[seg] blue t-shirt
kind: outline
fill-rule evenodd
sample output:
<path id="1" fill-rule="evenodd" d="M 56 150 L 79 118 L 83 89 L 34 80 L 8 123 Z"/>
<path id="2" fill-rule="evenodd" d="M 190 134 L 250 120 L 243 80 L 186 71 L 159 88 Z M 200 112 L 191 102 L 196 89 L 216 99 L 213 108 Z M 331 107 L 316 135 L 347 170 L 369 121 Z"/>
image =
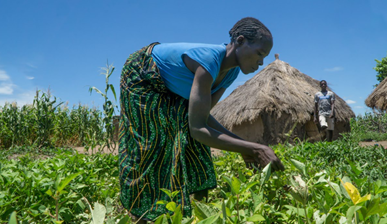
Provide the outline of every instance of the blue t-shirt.
<path id="1" fill-rule="evenodd" d="M 158 67 L 163 80 L 166 86 L 169 90 L 186 99 L 189 99 L 191 89 L 194 77 L 194 74 L 184 65 L 183 56 L 186 55 L 196 61 L 206 69 L 210 73 L 213 78 L 213 82 L 215 81 L 218 75 L 222 61 L 226 53 L 226 44 L 217 45 L 209 44 L 185 43 L 167 43 L 155 45 L 152 52 L 152 56 Z M 225 77 L 221 82 L 221 83 L 211 90 L 211 95 L 221 88 L 225 88 L 229 87 L 239 74 L 240 68 L 236 67 L 237 68 L 230 69 Z"/>

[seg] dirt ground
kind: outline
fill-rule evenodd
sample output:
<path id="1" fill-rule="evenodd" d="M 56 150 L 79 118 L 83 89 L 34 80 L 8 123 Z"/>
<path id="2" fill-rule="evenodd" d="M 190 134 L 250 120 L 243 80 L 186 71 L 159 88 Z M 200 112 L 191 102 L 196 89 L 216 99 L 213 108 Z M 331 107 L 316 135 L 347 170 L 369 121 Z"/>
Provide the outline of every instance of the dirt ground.
<path id="1" fill-rule="evenodd" d="M 118 155 L 118 144 L 117 144 L 115 149 L 113 150 L 109 150 L 109 149 L 105 147 L 103 150 L 104 153 L 112 153 L 114 155 Z M 212 155 L 215 156 L 221 156 L 222 154 L 221 150 L 213 148 L 211 148 Z M 87 153 L 87 149 L 86 151 L 84 147 L 74 147 L 74 149 L 78 151 L 80 153 Z M 97 152 L 99 149 L 99 147 L 98 147 L 93 151 L 95 152 Z M 92 151 L 90 150 L 89 149 L 89 153 L 90 155 Z"/>
<path id="2" fill-rule="evenodd" d="M 381 141 L 377 142 L 372 141 L 368 142 L 359 142 L 360 146 L 373 146 L 376 144 L 382 146 L 387 149 L 387 141 Z M 104 153 L 111 153 L 115 155 L 118 155 L 118 144 L 114 150 L 109 150 L 105 147 L 103 150 Z M 214 148 L 211 148 L 212 155 L 215 156 L 220 156 L 222 155 L 222 151 L 218 149 Z M 83 148 L 85 147 L 76 147 L 74 149 L 76 150 L 80 153 L 87 153 L 87 151 Z M 93 151 L 96 152 L 97 152 L 99 147 L 96 147 L 98 148 Z M 91 150 L 89 150 L 89 154 L 91 154 Z"/>
<path id="3" fill-rule="evenodd" d="M 372 141 L 368 142 L 360 142 L 360 145 L 363 146 L 374 146 L 376 144 L 380 146 L 382 146 L 387 149 L 387 141 L 381 141 L 377 142 Z"/>
<path id="4" fill-rule="evenodd" d="M 118 143 L 114 149 L 110 149 L 110 150 L 106 147 L 102 149 L 102 152 L 105 153 L 112 153 L 114 155 L 118 155 Z M 88 151 L 83 147 L 74 147 L 73 149 L 77 150 L 80 153 L 86 153 L 91 154 L 92 152 L 92 151 L 90 148 Z M 100 148 L 100 146 L 98 146 L 94 149 L 94 153 L 99 152 Z"/>

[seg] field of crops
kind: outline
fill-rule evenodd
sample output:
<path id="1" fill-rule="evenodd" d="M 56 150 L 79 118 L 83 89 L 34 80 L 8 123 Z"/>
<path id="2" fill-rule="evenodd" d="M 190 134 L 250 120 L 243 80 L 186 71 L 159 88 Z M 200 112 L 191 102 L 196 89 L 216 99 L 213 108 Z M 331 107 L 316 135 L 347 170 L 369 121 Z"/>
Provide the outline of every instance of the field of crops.
<path id="1" fill-rule="evenodd" d="M 329 223 L 387 223 L 387 150 L 381 146 L 359 147 L 359 141 L 370 138 L 377 140 L 386 140 L 387 115 L 378 116 L 369 114 L 351 120 L 352 132 L 344 135 L 341 139 L 330 143 L 326 142 L 310 143 L 295 140 L 298 144 L 291 145 L 286 143 L 272 146 L 287 168 L 284 172 L 270 173 L 270 165 L 261 171 L 255 171 L 247 169 L 241 157 L 234 153 L 228 153 L 214 159 L 217 175 L 218 187 L 210 191 L 208 202 L 193 201 L 193 217 L 183 217 L 179 208 L 173 201 L 174 192 L 165 191 L 170 197 L 170 201 L 162 201 L 158 203 L 166 204 L 171 213 L 158 218 L 156 223 Z M 80 154 L 69 146 L 81 145 L 87 148 L 94 148 L 98 145 L 113 145 L 111 114 L 81 105 L 69 109 L 47 93 L 37 94 L 33 105 L 20 107 L 9 103 L 0 108 L 0 223 L 133 223 L 119 202 L 118 157 L 111 154 L 92 153 Z"/>

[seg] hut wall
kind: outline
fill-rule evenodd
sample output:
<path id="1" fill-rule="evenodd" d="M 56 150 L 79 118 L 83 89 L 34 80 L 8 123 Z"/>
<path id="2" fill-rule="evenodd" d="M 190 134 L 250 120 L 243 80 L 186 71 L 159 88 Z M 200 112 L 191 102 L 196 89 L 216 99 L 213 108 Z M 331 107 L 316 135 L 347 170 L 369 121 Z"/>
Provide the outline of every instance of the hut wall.
<path id="1" fill-rule="evenodd" d="M 321 140 L 325 138 L 325 137 L 324 133 L 320 133 L 316 124 L 314 123 L 313 118 L 312 116 L 310 120 L 304 125 L 305 127 L 307 139 L 311 142 L 321 141 Z"/>
<path id="2" fill-rule="evenodd" d="M 305 124 L 305 126 L 308 138 L 308 141 L 313 142 L 324 140 L 325 140 L 327 134 L 326 131 L 324 131 L 318 132 L 318 131 L 317 127 L 313 121 L 312 119 Z M 333 133 L 333 140 L 336 140 L 341 137 L 341 133 L 351 132 L 350 131 L 350 126 L 349 122 L 335 122 L 335 125 Z"/>
<path id="3" fill-rule="evenodd" d="M 313 120 L 313 116 L 306 124 L 295 124 L 291 119 L 290 115 L 284 114 L 279 118 L 272 114 L 261 114 L 258 119 L 251 123 L 249 122 L 245 122 L 240 125 L 233 126 L 231 129 L 232 132 L 244 139 L 250 141 L 268 145 L 272 145 L 280 143 L 288 142 L 292 143 L 297 137 L 301 140 L 307 140 L 311 142 L 321 141 L 326 138 L 326 132 L 319 132 L 316 125 Z M 333 137 L 333 141 L 339 138 L 341 133 L 350 131 L 350 127 L 349 122 L 336 122 Z"/>
<path id="4" fill-rule="evenodd" d="M 263 136 L 264 130 L 263 123 L 260 115 L 254 122 L 243 122 L 241 125 L 233 126 L 230 131 L 244 139 L 253 142 L 262 142 L 263 140 Z"/>
<path id="5" fill-rule="evenodd" d="M 264 125 L 264 143 L 267 144 L 272 144 L 272 145 L 280 143 L 288 142 L 292 143 L 294 139 L 298 137 L 298 138 L 303 139 L 306 137 L 306 133 L 304 125 L 295 123 L 291 118 L 291 115 L 287 114 L 283 114 L 278 118 L 277 115 L 264 113 L 262 114 L 262 118 Z"/>
<path id="6" fill-rule="evenodd" d="M 335 122 L 335 128 L 333 134 L 333 140 L 335 140 L 341 137 L 341 135 L 339 134 L 349 132 L 351 131 L 350 127 L 350 123 L 348 121 L 346 122 Z"/>
<path id="7" fill-rule="evenodd" d="M 231 128 L 232 132 L 244 139 L 250 141 L 268 145 L 269 144 L 275 144 L 282 143 L 286 141 L 292 142 L 295 137 L 298 137 L 302 139 L 306 136 L 306 132 L 304 126 L 299 124 L 294 125 L 294 122 L 291 121 L 290 115 L 284 114 L 279 118 L 276 117 L 276 115 L 263 114 L 258 117 L 258 119 L 251 123 L 249 122 L 245 122 L 240 125 L 236 125 Z M 286 135 L 293 129 L 293 130 L 290 136 Z"/>

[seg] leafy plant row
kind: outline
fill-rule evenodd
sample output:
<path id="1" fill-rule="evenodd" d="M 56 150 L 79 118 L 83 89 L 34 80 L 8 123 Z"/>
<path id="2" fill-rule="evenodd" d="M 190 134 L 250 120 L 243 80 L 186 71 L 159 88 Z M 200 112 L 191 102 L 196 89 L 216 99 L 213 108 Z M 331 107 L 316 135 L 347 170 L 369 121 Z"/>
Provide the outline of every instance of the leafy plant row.
<path id="1" fill-rule="evenodd" d="M 32 105 L 24 105 L 20 107 L 15 103 L 6 103 L 4 106 L 0 104 L 0 148 L 8 148 L 16 146 L 53 147 L 76 146 L 86 146 L 87 149 L 91 148 L 94 149 L 97 145 L 101 145 L 101 147 L 114 148 L 117 140 L 115 134 L 117 131 L 113 123 L 114 113 L 117 107 L 107 96 L 109 89 L 113 94 L 116 101 L 116 93 L 113 85 L 109 83 L 109 78 L 114 70 L 114 66 L 108 65 L 102 71 L 105 76 L 106 84 L 105 92 L 101 92 L 97 87 L 89 87 L 90 94 L 94 91 L 98 93 L 104 98 L 103 111 L 88 107 L 80 104 L 70 109 L 55 97 L 51 95 L 50 91 L 45 92 L 37 91 Z"/>
<path id="2" fill-rule="evenodd" d="M 248 170 L 241 157 L 234 153 L 228 153 L 214 159 L 217 176 L 218 187 L 210 191 L 208 202 L 193 201 L 193 217 L 183 217 L 180 208 L 174 200 L 175 193 L 164 189 L 164 193 L 170 196 L 170 201 L 159 201 L 160 204 L 165 204 L 170 213 L 159 217 L 155 223 L 300 223 L 387 223 L 387 185 L 385 179 L 387 161 L 384 148 L 376 146 L 370 147 L 359 147 L 358 142 L 351 140 L 351 136 L 344 136 L 341 141 L 313 143 L 298 142 L 295 146 L 288 144 L 274 146 L 275 152 L 282 160 L 286 167 L 285 172 L 271 173 L 270 165 L 261 170 Z M 120 206 L 117 162 L 118 156 L 99 154 L 88 156 L 74 153 L 70 151 L 58 149 L 57 153 L 50 152 L 50 158 L 38 161 L 33 154 L 26 154 L 14 160 L 0 159 L 0 220 L 6 222 L 13 216 L 22 223 L 48 223 L 53 221 L 68 223 L 132 223 L 125 210 Z M 1 158 L 7 158 L 16 152 L 3 154 Z"/>
<path id="3" fill-rule="evenodd" d="M 67 106 L 57 101 L 56 97 L 53 97 L 48 93 L 37 91 L 35 98 L 32 105 L 24 105 L 20 108 L 14 103 L 7 103 L 2 107 L 0 107 L 0 148 L 9 148 L 13 146 L 23 146 L 50 147 L 52 146 L 61 147 L 70 145 L 75 146 L 82 146 L 91 140 L 103 138 L 103 125 L 101 112 L 96 109 L 92 109 L 81 105 L 75 106 L 70 110 Z"/>
<path id="4" fill-rule="evenodd" d="M 10 154 L 3 153 L 0 163 L 0 223 L 6 222 L 14 211 L 19 223 L 52 223 L 57 221 L 67 223 L 90 223 L 91 220 L 96 218 L 100 212 L 92 214 L 94 209 L 103 206 L 104 214 L 110 217 L 114 214 L 114 218 L 118 219 L 125 215 L 118 214 L 118 212 L 124 214 L 122 207 L 118 206 L 118 195 L 119 189 L 118 180 L 117 157 L 109 154 L 97 154 L 90 156 L 79 154 L 71 150 L 57 148 L 55 152 L 51 149 L 49 155 L 54 156 L 47 159 L 38 159 L 39 154 L 26 153 L 16 159 L 8 160 L 7 158 Z M 113 219 L 107 223 L 115 223 Z"/>
<path id="5" fill-rule="evenodd" d="M 383 112 L 379 113 L 370 113 L 368 112 L 361 116 L 359 115 L 351 120 L 350 124 L 352 129 L 351 131 L 352 133 L 356 133 L 356 136 L 353 136 L 358 140 L 367 140 L 365 141 L 377 140 L 375 141 L 387 140 L 387 113 Z"/>

